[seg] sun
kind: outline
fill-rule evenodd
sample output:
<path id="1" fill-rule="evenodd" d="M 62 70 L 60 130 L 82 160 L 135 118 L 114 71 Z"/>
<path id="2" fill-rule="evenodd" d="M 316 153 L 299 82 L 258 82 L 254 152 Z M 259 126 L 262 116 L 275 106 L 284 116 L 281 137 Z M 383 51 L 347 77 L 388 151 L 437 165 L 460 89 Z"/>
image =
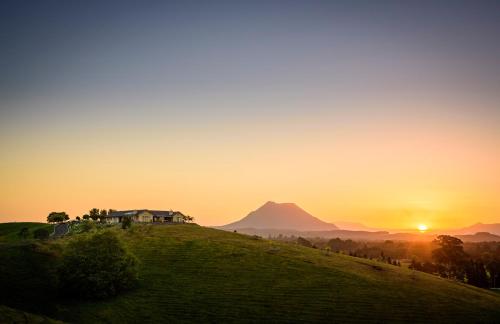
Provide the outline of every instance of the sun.
<path id="1" fill-rule="evenodd" d="M 421 232 L 424 232 L 428 230 L 428 229 L 427 225 L 423 224 L 419 224 L 418 226 L 418 230 Z"/>

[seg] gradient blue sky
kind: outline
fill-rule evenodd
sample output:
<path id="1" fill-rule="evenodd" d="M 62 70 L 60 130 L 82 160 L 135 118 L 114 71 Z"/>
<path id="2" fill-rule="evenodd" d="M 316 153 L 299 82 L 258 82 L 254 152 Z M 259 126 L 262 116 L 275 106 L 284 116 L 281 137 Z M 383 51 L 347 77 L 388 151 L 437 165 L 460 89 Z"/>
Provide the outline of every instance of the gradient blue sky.
<path id="1" fill-rule="evenodd" d="M 354 220 L 377 226 L 412 226 L 420 218 L 440 226 L 453 226 L 453 215 L 460 215 L 456 225 L 479 221 L 499 221 L 499 182 L 500 108 L 500 1 L 49 1 L 2 1 L 0 5 L 0 134 L 2 193 L 0 204 L 0 220 L 43 219 L 50 210 L 65 209 L 75 216 L 92 207 L 123 208 L 170 208 L 186 210 L 204 224 L 220 224 L 236 219 L 268 200 L 294 201 L 324 220 Z M 421 201 L 432 201 L 413 207 L 414 195 Z M 410 203 L 387 203 L 392 198 Z M 366 159 L 366 165 L 356 166 L 360 159 Z"/>

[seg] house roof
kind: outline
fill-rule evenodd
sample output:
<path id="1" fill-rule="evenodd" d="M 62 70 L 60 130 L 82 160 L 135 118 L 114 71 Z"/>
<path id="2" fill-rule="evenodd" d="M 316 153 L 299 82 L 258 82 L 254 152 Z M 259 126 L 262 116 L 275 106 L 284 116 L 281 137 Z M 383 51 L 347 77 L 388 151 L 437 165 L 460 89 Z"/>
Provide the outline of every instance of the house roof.
<path id="1" fill-rule="evenodd" d="M 108 214 L 106 217 L 131 217 L 143 212 L 148 212 L 156 216 L 162 217 L 169 216 L 179 215 L 184 216 L 181 212 L 177 211 L 171 211 L 173 210 L 168 211 L 156 210 L 141 209 L 139 210 L 132 210 L 118 211 L 114 211 Z"/>

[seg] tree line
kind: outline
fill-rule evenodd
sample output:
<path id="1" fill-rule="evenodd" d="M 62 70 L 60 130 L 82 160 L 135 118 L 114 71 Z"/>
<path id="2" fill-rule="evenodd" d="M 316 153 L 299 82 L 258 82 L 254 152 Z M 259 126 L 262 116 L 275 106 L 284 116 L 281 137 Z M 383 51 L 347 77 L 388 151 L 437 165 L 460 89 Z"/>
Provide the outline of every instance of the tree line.
<path id="1" fill-rule="evenodd" d="M 81 217 L 76 215 L 75 219 L 76 221 L 85 220 L 90 220 L 104 222 L 107 215 L 117 210 L 111 209 L 105 209 L 91 208 L 89 212 L 85 214 Z M 66 221 L 70 219 L 69 216 L 66 212 L 51 212 L 47 217 L 47 223 L 57 223 Z"/>
<path id="2" fill-rule="evenodd" d="M 481 252 L 479 255 L 474 256 L 469 254 L 464 251 L 463 242 L 459 239 L 455 237 L 447 235 L 441 235 L 434 241 L 439 247 L 432 251 L 432 261 L 426 261 L 422 262 L 412 258 L 409 268 L 433 274 L 467 283 L 482 288 L 497 288 L 500 284 L 500 249 L 498 245 L 495 250 L 491 249 L 492 244 L 482 244 L 477 247 Z"/>
<path id="3" fill-rule="evenodd" d="M 500 242 L 470 242 L 466 243 L 455 237 L 447 235 L 441 235 L 431 242 L 385 241 L 354 241 L 350 239 L 343 240 L 339 238 L 330 239 L 318 238 L 307 238 L 279 235 L 270 239 L 300 244 L 304 246 L 346 254 L 351 256 L 372 259 L 398 265 L 405 262 L 412 269 L 425 272 L 447 278 L 456 280 L 482 288 L 500 288 Z"/>

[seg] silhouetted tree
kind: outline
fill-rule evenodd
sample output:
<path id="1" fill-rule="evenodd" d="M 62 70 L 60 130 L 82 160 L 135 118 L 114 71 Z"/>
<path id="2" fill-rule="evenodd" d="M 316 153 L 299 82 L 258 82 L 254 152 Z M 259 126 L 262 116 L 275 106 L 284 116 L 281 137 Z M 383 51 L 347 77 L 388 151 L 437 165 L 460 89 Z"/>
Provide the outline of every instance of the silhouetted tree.
<path id="1" fill-rule="evenodd" d="M 183 221 L 187 223 L 190 223 L 194 221 L 194 217 L 187 215 L 183 215 Z"/>
<path id="2" fill-rule="evenodd" d="M 481 261 L 476 261 L 472 260 L 467 262 L 465 266 L 465 271 L 466 275 L 467 283 L 475 286 L 483 288 L 487 288 L 489 285 L 487 274 L 484 265 Z"/>
<path id="3" fill-rule="evenodd" d="M 105 209 L 101 209 L 99 213 L 99 221 L 101 222 L 105 222 L 106 217 L 108 214 L 106 210 Z"/>
<path id="4" fill-rule="evenodd" d="M 490 286 L 493 288 L 497 288 L 500 284 L 500 260 L 494 259 L 488 262 L 485 267 L 489 274 L 490 280 Z"/>
<path id="5" fill-rule="evenodd" d="M 83 220 L 89 220 L 90 218 L 91 217 L 87 214 L 86 214 L 82 216 Z"/>
<path id="6" fill-rule="evenodd" d="M 467 255 L 463 249 L 463 242 L 459 239 L 455 237 L 447 235 L 441 235 L 433 242 L 439 245 L 440 247 L 432 251 L 432 257 L 433 259 L 439 267 L 441 276 L 455 278 L 463 281 L 465 275 L 464 268 L 464 262 L 466 261 Z"/>
<path id="7" fill-rule="evenodd" d="M 297 242 L 298 244 L 303 246 L 312 248 L 312 246 L 311 242 L 304 238 L 300 237 L 297 240 Z"/>
<path id="8" fill-rule="evenodd" d="M 95 208 L 92 208 L 89 212 L 89 217 L 93 220 L 95 221 L 98 220 L 100 214 L 99 213 L 99 209 Z"/>
<path id="9" fill-rule="evenodd" d="M 51 212 L 47 217 L 47 222 L 52 223 L 57 223 L 62 222 L 66 220 L 69 220 L 69 216 L 64 212 Z"/>

